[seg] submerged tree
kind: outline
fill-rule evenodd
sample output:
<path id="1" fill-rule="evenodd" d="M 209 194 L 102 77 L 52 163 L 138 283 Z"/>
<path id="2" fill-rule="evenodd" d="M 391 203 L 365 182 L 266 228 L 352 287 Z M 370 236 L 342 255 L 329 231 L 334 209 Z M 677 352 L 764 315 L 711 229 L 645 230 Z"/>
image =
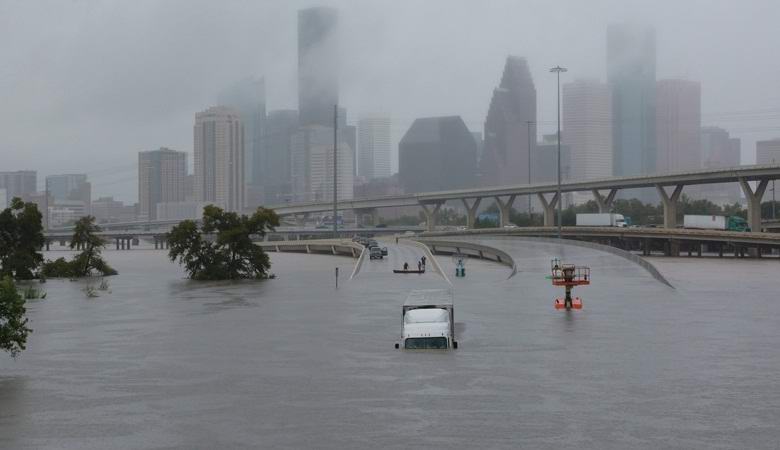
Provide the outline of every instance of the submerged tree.
<path id="1" fill-rule="evenodd" d="M 70 249 L 82 249 L 70 262 L 61 257 L 54 261 L 47 261 L 42 268 L 42 274 L 46 277 L 84 277 L 92 275 L 93 271 L 104 276 L 118 273 L 104 261 L 101 255 L 102 249 L 105 245 L 105 241 L 97 234 L 101 230 L 95 223 L 95 218 L 91 216 L 84 216 L 75 223 L 73 236 L 70 242 Z"/>
<path id="2" fill-rule="evenodd" d="M 250 278 L 258 279 L 267 277 L 270 264 L 268 255 L 258 246 L 253 244 L 253 238 L 264 236 L 267 231 L 273 231 L 279 224 L 279 218 L 272 209 L 258 208 L 252 216 L 240 215 L 234 212 L 227 212 L 216 206 L 210 205 L 204 208 L 201 228 L 192 220 L 181 221 L 168 235 L 168 241 L 170 246 L 169 257 L 172 261 L 178 261 L 184 268 L 190 278 L 198 280 L 216 280 Z"/>
<path id="3" fill-rule="evenodd" d="M 42 217 L 35 203 L 24 203 L 20 198 L 14 197 L 12 201 L 10 207 L 0 212 L 0 277 L 8 276 L 18 279 L 30 279 L 34 278 L 36 270 L 43 261 L 43 257 L 40 251 L 45 242 L 43 234 Z"/>
<path id="4" fill-rule="evenodd" d="M 33 331 L 27 327 L 28 320 L 25 316 L 26 312 L 25 304 L 25 300 L 19 293 L 11 276 L 4 276 L 0 282 L 0 349 L 9 352 L 12 356 L 16 356 L 20 352 L 25 349 L 26 341 L 28 334 Z"/>

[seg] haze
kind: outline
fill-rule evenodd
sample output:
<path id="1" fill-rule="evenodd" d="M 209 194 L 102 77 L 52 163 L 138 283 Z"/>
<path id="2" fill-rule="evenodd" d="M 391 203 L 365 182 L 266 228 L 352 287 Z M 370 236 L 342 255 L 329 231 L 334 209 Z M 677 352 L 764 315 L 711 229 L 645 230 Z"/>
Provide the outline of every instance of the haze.
<path id="1" fill-rule="evenodd" d="M 657 78 L 680 77 L 702 82 L 702 125 L 719 125 L 742 140 L 742 163 L 754 163 L 755 141 L 780 136 L 780 52 L 776 32 L 780 3 L 772 1 L 558 1 L 292 1 L 260 2 L 238 1 L 34 1 L 0 0 L 0 142 L 1 170 L 38 170 L 39 185 L 47 174 L 86 172 L 93 184 L 93 199 L 107 194 L 129 202 L 137 200 L 137 152 L 163 146 L 192 153 L 194 113 L 215 104 L 218 90 L 248 76 L 265 76 L 267 109 L 297 108 L 297 9 L 327 4 L 339 8 L 341 41 L 340 104 L 348 109 L 350 124 L 362 113 L 381 112 L 392 117 L 394 146 L 415 118 L 436 115 L 461 115 L 472 132 L 482 130 L 491 94 L 499 80 L 506 56 L 512 54 L 528 58 L 538 95 L 539 135 L 555 131 L 555 78 L 547 69 L 560 63 L 569 69 L 562 82 L 582 78 L 605 79 L 606 26 L 611 22 L 639 21 L 655 26 L 657 38 Z"/>

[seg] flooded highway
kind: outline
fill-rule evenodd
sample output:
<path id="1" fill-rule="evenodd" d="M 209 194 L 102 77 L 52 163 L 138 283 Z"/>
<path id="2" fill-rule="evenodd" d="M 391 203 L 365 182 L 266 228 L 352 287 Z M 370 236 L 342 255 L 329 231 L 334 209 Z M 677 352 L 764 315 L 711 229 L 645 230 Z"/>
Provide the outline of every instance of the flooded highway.
<path id="1" fill-rule="evenodd" d="M 401 305 L 409 290 L 450 286 L 430 266 L 424 275 L 394 275 L 391 270 L 424 255 L 419 247 L 387 244 L 390 253 L 384 260 L 365 261 L 354 280 L 348 280 L 355 261 L 347 257 L 271 253 L 276 280 L 261 282 L 192 282 L 158 250 L 107 251 L 104 256 L 121 274 L 109 279 L 110 291 L 90 299 L 81 291 L 85 283 L 51 280 L 45 284 L 48 298 L 27 303 L 32 329 L 27 349 L 15 360 L 0 354 L 0 449 L 415 448 L 580 448 L 603 449 L 648 448 L 776 448 L 780 439 L 777 412 L 780 408 L 780 314 L 776 305 L 780 265 L 775 261 L 674 258 L 651 260 L 676 288 L 661 284 L 640 267 L 620 257 L 591 249 L 557 244 L 482 240 L 482 244 L 500 246 L 515 257 L 519 273 L 510 279 L 507 266 L 469 259 L 466 278 L 456 278 L 450 257 L 437 258 L 453 284 L 458 351 L 422 352 L 394 350 L 401 329 Z M 593 284 L 573 291 L 585 301 L 583 311 L 554 311 L 553 299 L 563 293 L 546 279 L 552 257 L 592 268 Z M 340 267 L 339 289 L 335 289 L 334 268 Z"/>

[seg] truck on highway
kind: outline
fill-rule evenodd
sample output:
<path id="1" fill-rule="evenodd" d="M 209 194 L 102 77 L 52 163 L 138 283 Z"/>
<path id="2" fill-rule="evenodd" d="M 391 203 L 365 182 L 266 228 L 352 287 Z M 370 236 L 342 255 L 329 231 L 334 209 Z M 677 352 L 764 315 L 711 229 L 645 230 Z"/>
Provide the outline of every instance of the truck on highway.
<path id="1" fill-rule="evenodd" d="M 721 230 L 724 231 L 739 231 L 741 232 L 750 231 L 750 228 L 744 218 L 736 216 L 704 215 L 684 215 L 683 228 L 696 229 Z"/>
<path id="2" fill-rule="evenodd" d="M 454 333 L 454 305 L 452 292 L 445 289 L 429 289 L 425 290 L 414 290 L 408 296 L 402 307 L 402 316 L 403 320 L 401 342 L 395 344 L 395 348 L 414 349 L 457 349 L 458 345 Z"/>
<path id="3" fill-rule="evenodd" d="M 602 226 L 611 227 L 626 227 L 626 222 L 624 217 L 622 214 L 610 213 L 581 213 L 576 215 L 576 226 L 583 226 L 598 227 Z"/>

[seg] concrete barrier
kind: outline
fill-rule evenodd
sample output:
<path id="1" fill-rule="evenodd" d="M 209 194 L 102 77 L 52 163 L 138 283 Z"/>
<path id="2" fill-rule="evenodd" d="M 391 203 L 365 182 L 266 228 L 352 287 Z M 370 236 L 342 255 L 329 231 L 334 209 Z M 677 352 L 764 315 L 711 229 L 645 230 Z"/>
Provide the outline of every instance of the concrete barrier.
<path id="1" fill-rule="evenodd" d="M 267 251 L 282 252 L 317 253 L 351 257 L 356 259 L 360 257 L 364 249 L 362 245 L 351 241 L 334 239 L 334 240 L 285 241 L 261 242 L 254 243 Z"/>
<path id="2" fill-rule="evenodd" d="M 431 251 L 426 244 L 412 239 L 403 239 L 408 242 L 422 249 L 426 256 L 427 260 L 431 262 L 431 264 L 434 268 L 434 270 L 440 274 L 448 284 L 452 285 L 450 280 L 442 269 L 437 260 L 435 256 Z"/>
<path id="3" fill-rule="evenodd" d="M 497 248 L 466 241 L 458 241 L 427 238 L 416 238 L 415 240 L 425 244 L 433 254 L 452 254 L 461 253 L 468 256 L 487 260 L 509 266 L 511 270 L 509 277 L 510 278 L 517 274 L 517 268 L 514 259 L 506 252 Z"/>

